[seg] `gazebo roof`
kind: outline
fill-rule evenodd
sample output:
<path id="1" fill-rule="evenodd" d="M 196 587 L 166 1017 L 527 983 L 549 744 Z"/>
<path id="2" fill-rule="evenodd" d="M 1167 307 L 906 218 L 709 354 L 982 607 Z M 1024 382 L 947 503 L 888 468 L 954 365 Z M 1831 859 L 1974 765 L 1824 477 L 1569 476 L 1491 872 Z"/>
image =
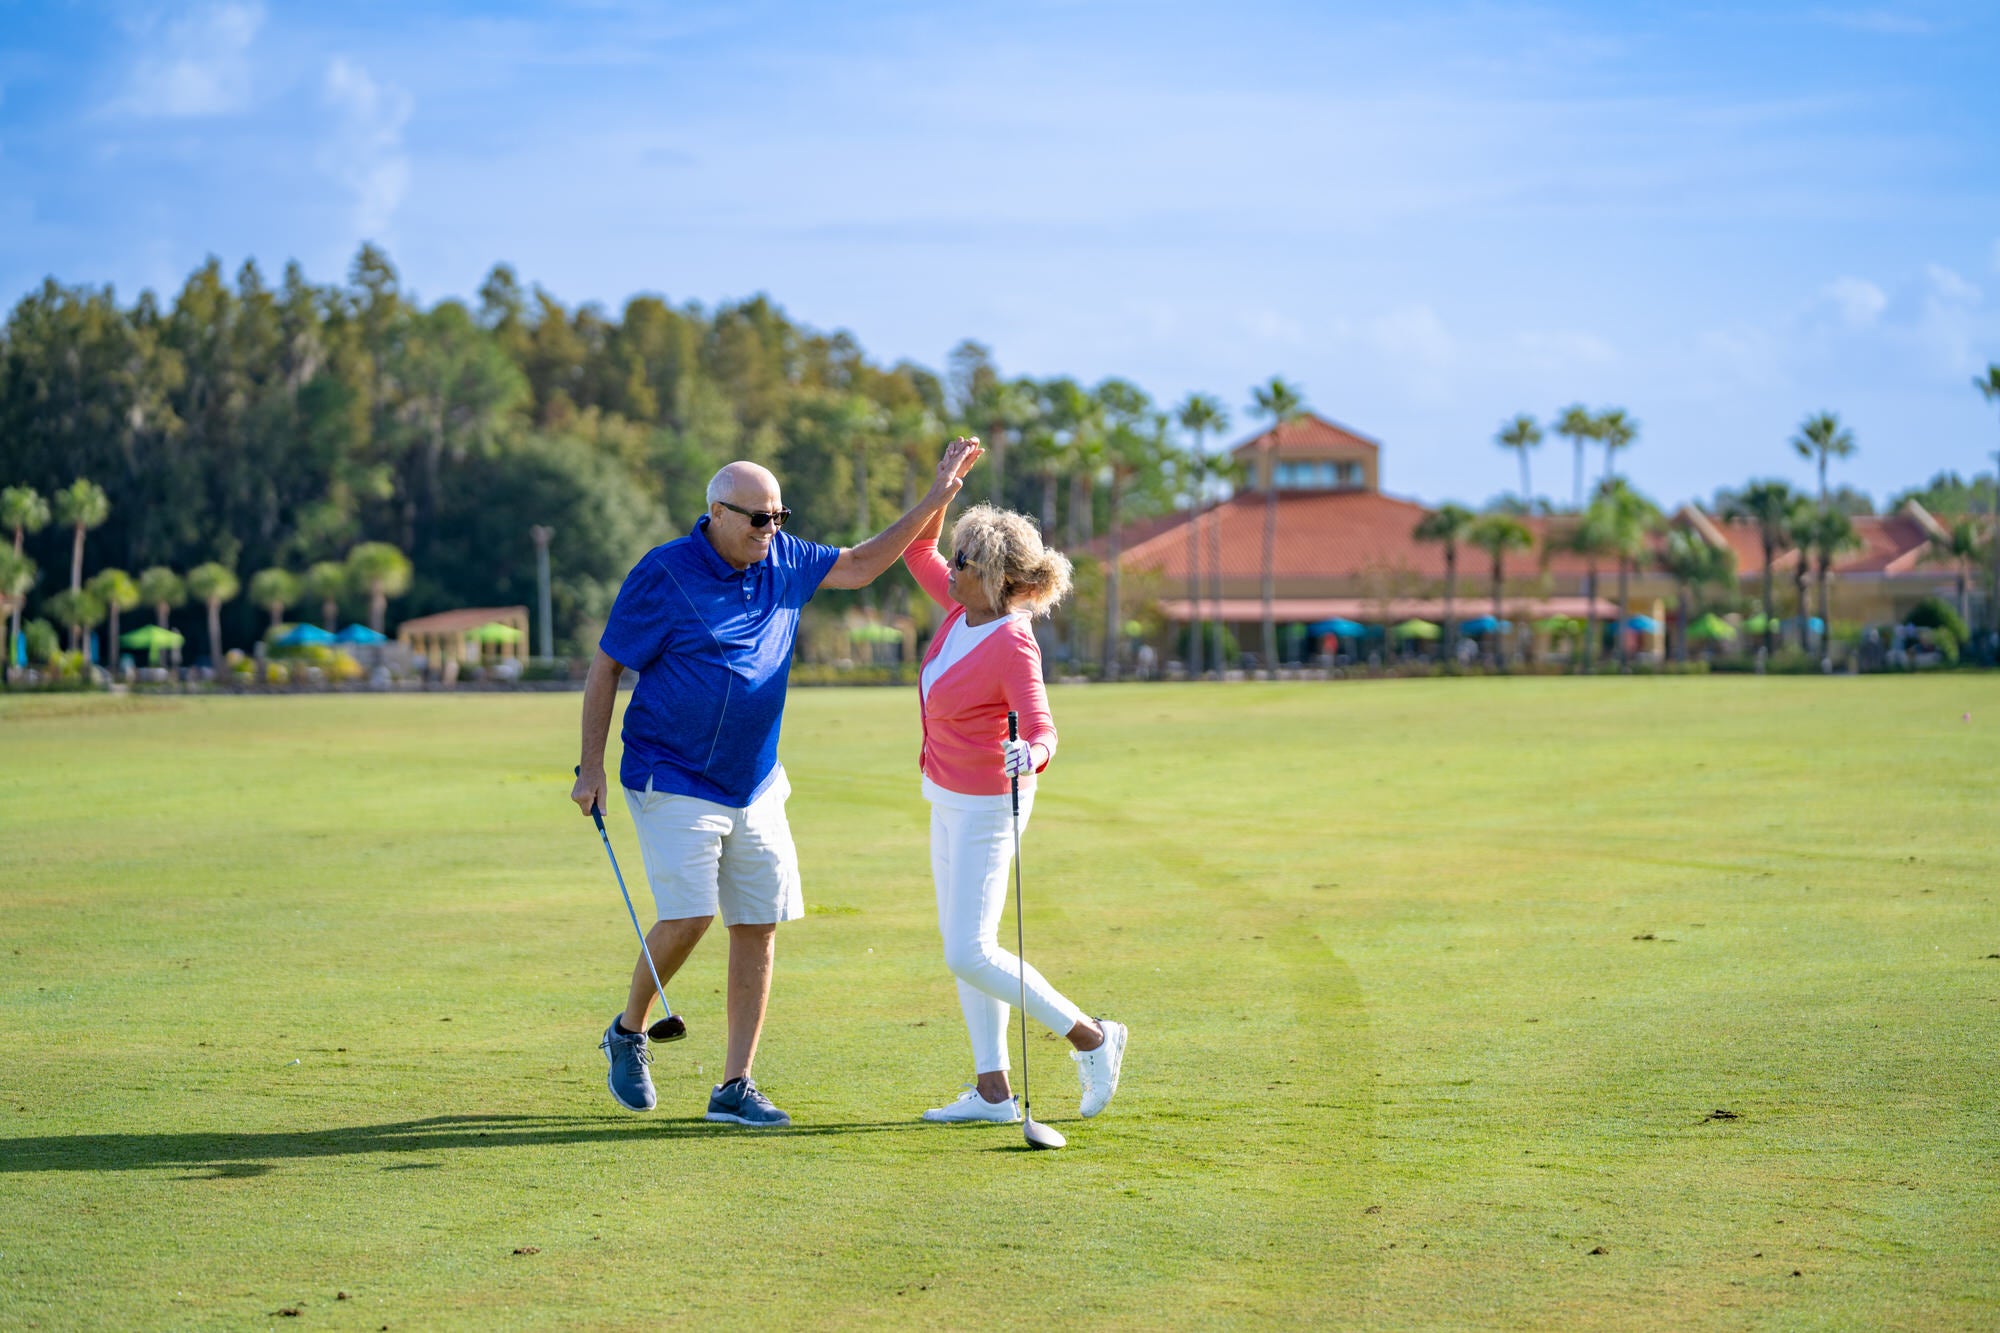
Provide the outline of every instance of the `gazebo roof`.
<path id="1" fill-rule="evenodd" d="M 526 622 L 527 607 L 518 605 L 505 607 L 467 608 L 439 613 L 404 621 L 398 626 L 398 636 L 429 634 L 445 634 L 472 630 L 496 621 L 504 622 L 516 619 Z"/>

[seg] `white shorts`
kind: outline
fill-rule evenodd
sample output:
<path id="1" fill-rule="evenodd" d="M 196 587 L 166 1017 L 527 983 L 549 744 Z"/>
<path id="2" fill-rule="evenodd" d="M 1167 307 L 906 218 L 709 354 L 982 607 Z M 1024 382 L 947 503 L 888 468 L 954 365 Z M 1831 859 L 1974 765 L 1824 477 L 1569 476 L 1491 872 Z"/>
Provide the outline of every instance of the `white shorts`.
<path id="1" fill-rule="evenodd" d="M 694 797 L 654 791 L 650 778 L 646 791 L 625 790 L 659 919 L 672 920 L 719 915 L 725 925 L 776 923 L 801 918 L 804 912 L 797 856 L 784 809 L 791 788 L 781 768 L 769 788 L 748 807 L 735 808 Z"/>

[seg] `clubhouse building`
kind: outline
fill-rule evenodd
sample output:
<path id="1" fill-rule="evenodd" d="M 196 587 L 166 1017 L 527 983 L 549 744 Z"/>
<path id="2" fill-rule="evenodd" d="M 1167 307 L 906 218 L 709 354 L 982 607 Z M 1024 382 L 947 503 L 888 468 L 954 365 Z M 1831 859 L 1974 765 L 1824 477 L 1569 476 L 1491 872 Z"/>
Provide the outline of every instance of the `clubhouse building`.
<path id="1" fill-rule="evenodd" d="M 1230 451 L 1246 480 L 1230 498 L 1192 516 L 1183 511 L 1134 525 L 1122 534 L 1121 570 L 1154 599 L 1170 630 L 1219 614 L 1245 650 L 1256 650 L 1262 624 L 1262 563 L 1268 511 L 1275 509 L 1274 608 L 1281 646 L 1301 644 L 1303 627 L 1338 619 L 1384 629 L 1409 620 L 1444 621 L 1445 550 L 1413 535 L 1428 508 L 1382 491 L 1382 443 L 1318 415 L 1310 414 L 1242 441 Z M 1595 604 L 1587 598 L 1588 562 L 1557 547 L 1568 518 L 1531 515 L 1520 518 L 1535 540 L 1531 550 L 1508 554 L 1502 573 L 1502 617 L 1524 627 L 1555 617 L 1607 620 L 1644 616 L 1660 628 L 1640 635 L 1636 648 L 1662 650 L 1676 596 L 1675 586 L 1648 561 L 1632 573 L 1626 607 L 1616 604 L 1616 567 L 1600 561 Z M 1829 613 L 1836 620 L 1876 623 L 1897 620 L 1924 595 L 1954 596 L 1953 571 L 1923 562 L 1930 537 L 1944 529 L 1913 501 L 1892 514 L 1853 518 L 1862 546 L 1833 564 Z M 1723 520 L 1690 503 L 1668 520 L 1733 553 L 1743 591 L 1754 597 L 1762 585 L 1762 549 L 1754 524 Z M 1454 616 L 1460 623 L 1493 611 L 1493 570 L 1485 551 L 1460 543 Z M 1792 615 L 1797 552 L 1785 552 L 1773 563 L 1779 615 Z"/>

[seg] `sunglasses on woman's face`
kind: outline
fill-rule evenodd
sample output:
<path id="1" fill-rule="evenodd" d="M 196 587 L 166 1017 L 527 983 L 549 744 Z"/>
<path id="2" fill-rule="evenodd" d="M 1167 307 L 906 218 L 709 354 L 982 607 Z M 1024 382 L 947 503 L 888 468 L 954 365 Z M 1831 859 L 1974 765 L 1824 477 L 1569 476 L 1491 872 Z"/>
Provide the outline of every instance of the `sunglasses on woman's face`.
<path id="1" fill-rule="evenodd" d="M 955 552 L 953 559 L 953 564 L 955 569 L 962 572 L 967 568 L 970 562 L 966 554 L 962 550 Z"/>
<path id="2" fill-rule="evenodd" d="M 782 528 L 792 515 L 792 511 L 784 507 L 774 511 L 752 511 L 724 501 L 718 501 L 724 508 L 748 518 L 753 529 L 761 529 L 769 525 Z"/>

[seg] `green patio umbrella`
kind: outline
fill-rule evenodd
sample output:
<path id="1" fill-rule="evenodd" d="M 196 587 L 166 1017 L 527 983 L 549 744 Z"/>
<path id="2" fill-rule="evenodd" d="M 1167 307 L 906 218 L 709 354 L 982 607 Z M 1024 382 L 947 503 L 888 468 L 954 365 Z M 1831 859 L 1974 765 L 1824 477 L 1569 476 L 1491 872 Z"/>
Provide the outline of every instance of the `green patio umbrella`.
<path id="1" fill-rule="evenodd" d="M 1769 619 L 1761 612 L 1757 612 L 1746 618 L 1743 627 L 1745 631 L 1755 634 L 1762 634 L 1768 625 L 1774 631 L 1779 628 L 1779 622 L 1774 619 Z"/>
<path id="2" fill-rule="evenodd" d="M 876 623 L 863 623 L 851 627 L 848 632 L 851 640 L 858 643 L 894 643 L 901 642 L 903 634 L 893 626 Z"/>
<path id="3" fill-rule="evenodd" d="M 1579 622 L 1572 618 L 1558 614 L 1549 616 L 1535 623 L 1535 628 L 1540 631 L 1552 634 L 1571 633 L 1580 628 Z"/>
<path id="4" fill-rule="evenodd" d="M 1714 612 L 1710 612 L 1698 617 L 1688 625 L 1687 634 L 1692 639 L 1725 640 L 1737 638 L 1737 630 Z"/>
<path id="5" fill-rule="evenodd" d="M 126 647 L 147 651 L 149 665 L 158 666 L 161 652 L 181 648 L 184 643 L 184 636 L 158 625 L 147 625 L 120 636 L 120 644 Z"/>
<path id="6" fill-rule="evenodd" d="M 1441 627 L 1434 623 L 1420 619 L 1412 618 L 1395 626 L 1392 632 L 1398 638 L 1412 638 L 1430 640 L 1438 639 L 1442 633 Z"/>
<path id="7" fill-rule="evenodd" d="M 526 637 L 521 630 L 500 622 L 490 622 L 469 632 L 466 638 L 482 644 L 508 644 L 520 642 Z"/>

